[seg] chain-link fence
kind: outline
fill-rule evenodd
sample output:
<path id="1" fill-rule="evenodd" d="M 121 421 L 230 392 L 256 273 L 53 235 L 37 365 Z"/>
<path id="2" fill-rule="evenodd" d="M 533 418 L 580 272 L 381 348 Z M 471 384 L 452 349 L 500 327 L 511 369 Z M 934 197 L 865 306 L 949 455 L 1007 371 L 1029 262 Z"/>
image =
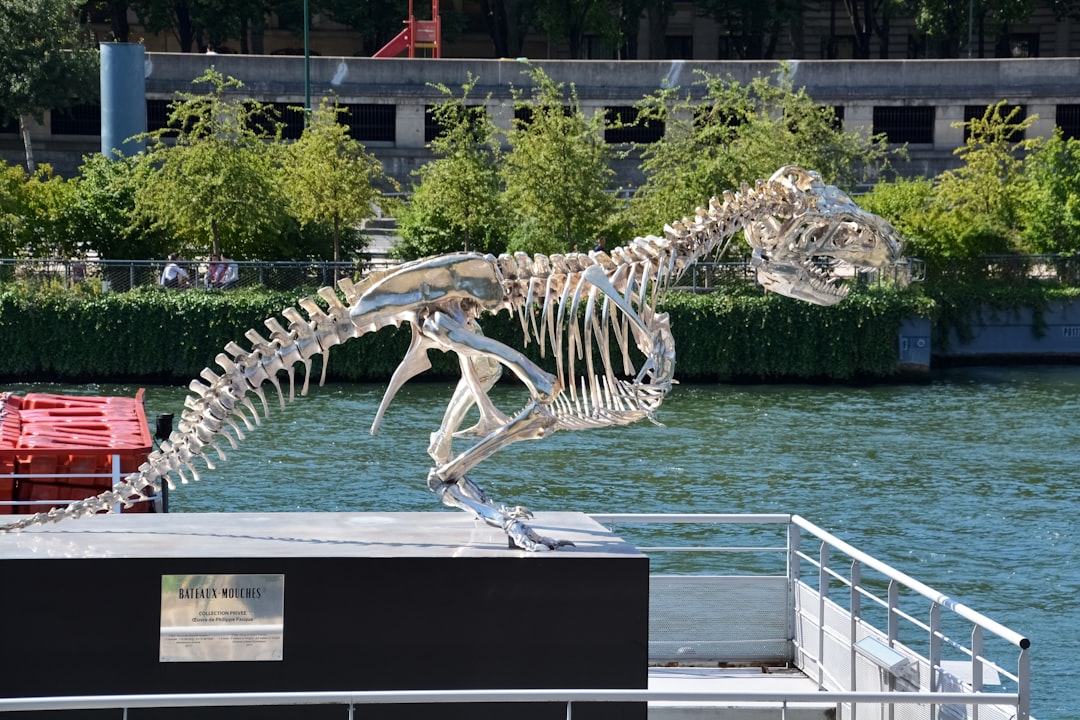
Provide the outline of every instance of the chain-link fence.
<path id="1" fill-rule="evenodd" d="M 43 260 L 0 259 L 0 283 L 16 282 L 37 287 L 52 285 L 74 289 L 85 282 L 102 291 L 123 292 L 137 287 L 163 285 L 163 272 L 169 261 L 163 260 L 92 260 L 47 259 Z M 259 286 L 277 290 L 282 290 L 335 284 L 336 279 L 346 277 L 355 280 L 375 267 L 386 266 L 386 261 L 375 263 L 370 262 L 288 261 L 278 262 L 225 260 L 226 265 L 234 266 L 234 277 L 225 282 L 211 282 L 211 264 L 206 261 L 180 261 L 176 263 L 182 272 L 176 286 L 180 288 L 210 288 L 229 289 Z"/>
<path id="2" fill-rule="evenodd" d="M 1080 286 L 1080 256 L 1044 254 L 1045 255 L 994 255 L 971 259 L 955 260 L 947 264 L 935 267 L 935 282 L 944 282 L 968 280 L 973 278 L 999 281 L 1014 282 L 1032 279 L 1055 282 L 1063 286 L 1074 287 Z"/>
<path id="3" fill-rule="evenodd" d="M 0 283 L 16 282 L 35 287 L 52 286 L 75 289 L 86 282 L 92 291 L 122 292 L 138 287 L 162 285 L 167 260 L 134 260 L 0 259 Z M 179 284 L 185 288 L 209 288 L 226 289 L 257 287 L 284 290 L 335 285 L 337 279 L 344 277 L 356 281 L 372 270 L 392 266 L 394 262 L 382 258 L 370 261 L 339 262 L 319 261 L 225 261 L 235 266 L 235 279 L 223 284 L 211 282 L 211 264 L 207 261 L 177 261 L 187 278 Z M 702 262 L 691 267 L 675 287 L 680 290 L 703 293 L 714 292 L 735 284 L 754 284 L 756 270 L 747 262 Z M 861 273 L 854 279 L 863 284 L 893 283 L 903 285 L 923 280 L 924 267 L 919 260 L 910 260 L 877 272 Z M 1060 257 L 1057 262 L 1030 262 L 1019 267 L 1037 268 L 1041 274 L 1055 272 L 1057 277 L 1066 277 L 1074 281 L 1080 277 L 1080 265 L 1074 260 L 1067 266 L 1062 266 Z M 1000 261 L 996 260 L 985 267 L 995 268 Z M 842 277 L 844 272 L 837 270 L 836 274 Z"/>

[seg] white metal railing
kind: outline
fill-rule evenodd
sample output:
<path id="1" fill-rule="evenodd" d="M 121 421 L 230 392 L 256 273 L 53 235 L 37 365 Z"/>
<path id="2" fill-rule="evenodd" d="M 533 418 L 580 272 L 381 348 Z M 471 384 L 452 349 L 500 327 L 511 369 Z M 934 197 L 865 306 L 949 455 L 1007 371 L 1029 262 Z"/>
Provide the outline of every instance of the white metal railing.
<path id="1" fill-rule="evenodd" d="M 114 487 L 121 482 L 125 474 L 121 470 L 121 454 L 112 452 L 111 471 L 107 473 L 56 473 L 0 473 L 0 479 L 22 480 L 51 479 L 99 478 L 108 480 L 108 487 Z M 40 499 L 38 500 L 0 500 L 0 507 L 49 507 L 70 504 L 78 500 L 50 499 Z M 157 501 L 159 497 L 155 496 L 132 500 L 132 503 L 152 501 Z M 118 504 L 113 508 L 113 512 L 120 512 L 122 506 Z M 94 489 L 89 495 L 96 495 L 100 490 Z"/>
<path id="2" fill-rule="evenodd" d="M 1022 720 L 1030 719 L 1030 639 L 1018 633 L 861 551 L 801 517 L 792 516 L 792 580 L 798 587 L 807 588 L 798 569 L 805 564 L 816 570 L 816 588 L 809 594 L 817 600 L 816 651 L 812 649 L 805 655 L 809 667 L 816 669 L 823 687 L 842 688 L 855 686 L 857 659 L 861 649 L 855 646 L 861 638 L 882 636 L 878 642 L 916 664 L 913 670 L 925 669 L 925 676 L 914 681 L 895 673 L 888 680 L 890 687 L 904 683 L 933 691 L 942 689 L 947 682 L 959 684 L 943 658 L 948 648 L 967 660 L 967 683 L 973 693 L 986 692 L 984 677 L 989 673 L 999 673 L 1016 685 L 1018 698 L 1013 717 Z M 825 659 L 828 643 L 846 645 L 850 674 L 845 678 L 834 676 L 824 681 L 830 663 Z M 1018 652 L 1014 671 L 989 658 L 986 645 L 987 634 Z M 824 620 L 829 612 L 838 610 L 829 587 L 835 583 L 847 590 L 845 614 L 847 628 L 842 629 Z M 884 612 L 886 629 L 882 634 L 867 621 L 862 600 L 866 600 Z M 868 569 L 878 573 L 885 581 L 884 597 L 863 578 L 863 571 Z M 967 645 L 945 630 L 946 618 L 953 620 L 953 627 L 964 627 L 971 639 Z M 804 532 L 819 541 L 816 556 L 801 550 Z M 832 557 L 835 552 L 848 560 L 846 576 Z M 927 618 L 921 621 L 912 607 L 919 603 Z"/>
<path id="3" fill-rule="evenodd" d="M 765 703 L 785 708 L 795 703 L 873 703 L 912 704 L 938 702 L 973 705 L 995 704 L 1006 698 L 1016 702 L 1017 695 L 973 695 L 966 693 L 909 693 L 900 698 L 895 693 L 865 692 L 830 693 L 826 696 L 819 692 L 773 692 L 731 691 L 717 692 L 697 691 L 689 692 L 613 689 L 582 690 L 578 689 L 508 689 L 501 690 L 326 691 L 314 692 L 218 693 L 180 693 L 22 698 L 0 699 L 0 712 L 112 709 L 160 708 L 233 707 L 303 705 L 343 705 L 352 719 L 355 705 L 384 704 L 500 703 L 565 703 L 567 720 L 572 718 L 573 703 L 598 702 L 688 702 Z"/>
<path id="4" fill-rule="evenodd" d="M 1030 639 L 855 548 L 800 516 L 779 514 L 741 515 L 593 514 L 593 519 L 610 526 L 688 523 L 707 525 L 779 525 L 788 527 L 786 549 L 775 545 L 637 546 L 643 553 L 787 553 L 787 572 L 792 588 L 790 598 L 792 661 L 823 689 L 835 693 L 854 692 L 859 680 L 859 668 L 871 667 L 891 693 L 893 703 L 906 702 L 918 692 L 940 693 L 948 689 L 946 680 L 970 693 L 968 697 L 987 696 L 1012 709 L 1011 716 L 1021 720 L 1030 719 Z M 989 658 L 989 640 L 1019 651 L 1014 670 Z M 1015 684 L 1016 692 L 987 692 L 985 677 L 996 673 Z M 947 649 L 966 660 L 966 678 L 955 678 L 944 658 Z M 884 667 L 872 651 L 875 642 L 901 658 L 900 667 Z M 946 619 L 965 628 L 971 640 L 965 643 L 946 630 Z M 927 713 L 932 720 L 938 717 L 941 706 L 954 702 L 939 694 Z M 880 631 L 872 624 L 873 607 L 884 617 L 885 630 Z M 802 549 L 808 539 L 818 541 L 816 556 Z M 845 597 L 838 597 L 829 591 L 832 584 L 848 589 Z M 921 601 L 928 618 L 920 621 L 914 608 Z M 813 569 L 812 577 L 803 580 L 803 566 Z M 875 572 L 879 578 L 863 578 L 863 570 Z M 917 680 L 911 680 L 916 669 L 923 669 Z"/>

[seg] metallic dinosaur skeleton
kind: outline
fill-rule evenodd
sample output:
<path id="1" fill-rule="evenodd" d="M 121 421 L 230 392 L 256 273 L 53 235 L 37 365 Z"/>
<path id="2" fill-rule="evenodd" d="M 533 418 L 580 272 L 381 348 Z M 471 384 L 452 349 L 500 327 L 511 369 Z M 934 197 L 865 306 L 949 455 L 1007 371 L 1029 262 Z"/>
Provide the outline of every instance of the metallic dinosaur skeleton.
<path id="1" fill-rule="evenodd" d="M 313 358 L 352 338 L 405 322 L 411 326 L 411 345 L 388 385 L 370 431 L 375 434 L 394 395 L 406 381 L 429 368 L 428 349 L 455 352 L 462 375 L 428 450 L 434 463 L 427 484 L 446 504 L 464 509 L 490 525 L 503 529 L 513 544 L 528 551 L 554 549 L 568 543 L 539 535 L 526 524 L 528 510 L 495 505 L 467 475 L 477 464 L 513 442 L 544 437 L 554 432 L 630 424 L 644 418 L 652 420 L 674 381 L 675 349 L 667 314 L 656 311 L 662 294 L 692 263 L 715 254 L 719 258 L 739 229 L 751 246 L 759 283 L 770 291 L 820 305 L 838 303 L 847 293 L 817 266 L 824 259 L 863 268 L 881 268 L 901 260 L 900 237 L 887 222 L 858 208 L 841 190 L 824 184 L 817 173 L 788 165 L 767 180 L 711 200 L 708 208 L 698 208 L 694 217 L 665 226 L 663 237 L 648 236 L 611 251 L 544 256 L 456 253 L 421 259 L 372 275 L 356 286 L 346 279 L 338 283 L 348 305 L 328 286 L 317 292 L 329 307 L 325 311 L 311 297 L 298 301 L 308 318 L 292 307 L 281 311 L 289 327 L 272 318 L 265 321 L 270 337 L 248 330 L 249 351 L 232 342 L 215 358 L 220 370 L 206 369 L 191 383 L 179 427 L 146 462 L 108 492 L 1 526 L 6 531 L 100 512 L 160 491 L 163 482 L 198 480 L 195 459 L 214 469 L 209 450 L 226 459 L 218 442 L 223 436 L 233 448 L 245 437 L 237 419 L 250 430 L 262 420 L 251 396 L 259 398 L 262 417 L 270 414 L 263 383 L 270 382 L 285 409 L 280 373 L 288 375 L 290 401 L 294 396 L 296 363 L 304 365 L 303 395 L 307 393 Z M 541 357 L 554 356 L 554 372 L 546 371 L 516 349 L 483 335 L 477 322 L 484 313 L 504 310 L 519 317 L 526 343 L 538 342 Z M 506 368 L 528 389 L 529 399 L 520 411 L 510 417 L 495 406 L 487 393 Z M 473 438 L 473 445 L 455 455 L 451 445 L 455 438 Z M 479 418 L 473 427 L 460 428 L 475 405 Z"/>

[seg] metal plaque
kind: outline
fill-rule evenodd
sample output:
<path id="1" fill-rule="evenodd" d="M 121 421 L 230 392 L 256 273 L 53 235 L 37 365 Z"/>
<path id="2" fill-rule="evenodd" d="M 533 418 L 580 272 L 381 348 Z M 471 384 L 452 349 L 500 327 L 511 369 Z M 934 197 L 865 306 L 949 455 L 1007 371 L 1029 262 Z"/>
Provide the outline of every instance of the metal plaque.
<path id="1" fill-rule="evenodd" d="M 237 575 L 163 575 L 161 589 L 160 662 L 279 661 L 283 659 L 284 593 L 284 575 Z"/>

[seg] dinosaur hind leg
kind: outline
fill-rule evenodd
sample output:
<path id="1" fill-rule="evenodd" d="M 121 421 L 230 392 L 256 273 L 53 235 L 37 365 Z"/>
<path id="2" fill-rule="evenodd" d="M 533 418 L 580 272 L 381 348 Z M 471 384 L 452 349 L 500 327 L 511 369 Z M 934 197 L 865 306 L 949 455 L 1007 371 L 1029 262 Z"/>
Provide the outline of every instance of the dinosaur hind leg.
<path id="1" fill-rule="evenodd" d="M 549 550 L 574 544 L 568 541 L 558 540 L 540 535 L 522 521 L 529 514 L 521 508 L 509 508 L 493 504 L 479 487 L 464 474 L 477 464 L 502 448 L 519 440 L 536 439 L 549 434 L 555 423 L 555 418 L 534 402 L 530 402 L 521 412 L 506 425 L 492 433 L 451 461 L 432 469 L 428 478 L 429 487 L 439 496 L 443 503 L 469 512 L 489 525 L 502 529 L 517 547 L 530 551 Z"/>
<path id="2" fill-rule="evenodd" d="M 504 447 L 517 441 L 544 437 L 554 431 L 557 421 L 548 406 L 561 389 L 556 378 L 545 372 L 522 354 L 495 340 L 485 337 L 474 323 L 463 322 L 461 314 L 437 312 L 423 322 L 422 333 L 443 349 L 456 352 L 461 359 L 462 377 L 439 430 L 433 434 L 429 452 L 436 465 L 429 475 L 429 486 L 446 504 L 466 510 L 490 525 L 502 528 L 516 546 L 530 551 L 557 548 L 568 543 L 540 536 L 523 523 L 521 510 L 494 505 L 466 475 L 472 468 Z M 508 368 L 526 384 L 532 399 L 516 417 L 507 420 L 494 406 L 487 393 L 497 378 L 496 365 Z M 481 420 L 476 429 L 487 434 L 479 442 L 451 460 L 450 443 L 466 412 L 474 403 L 479 407 Z"/>

